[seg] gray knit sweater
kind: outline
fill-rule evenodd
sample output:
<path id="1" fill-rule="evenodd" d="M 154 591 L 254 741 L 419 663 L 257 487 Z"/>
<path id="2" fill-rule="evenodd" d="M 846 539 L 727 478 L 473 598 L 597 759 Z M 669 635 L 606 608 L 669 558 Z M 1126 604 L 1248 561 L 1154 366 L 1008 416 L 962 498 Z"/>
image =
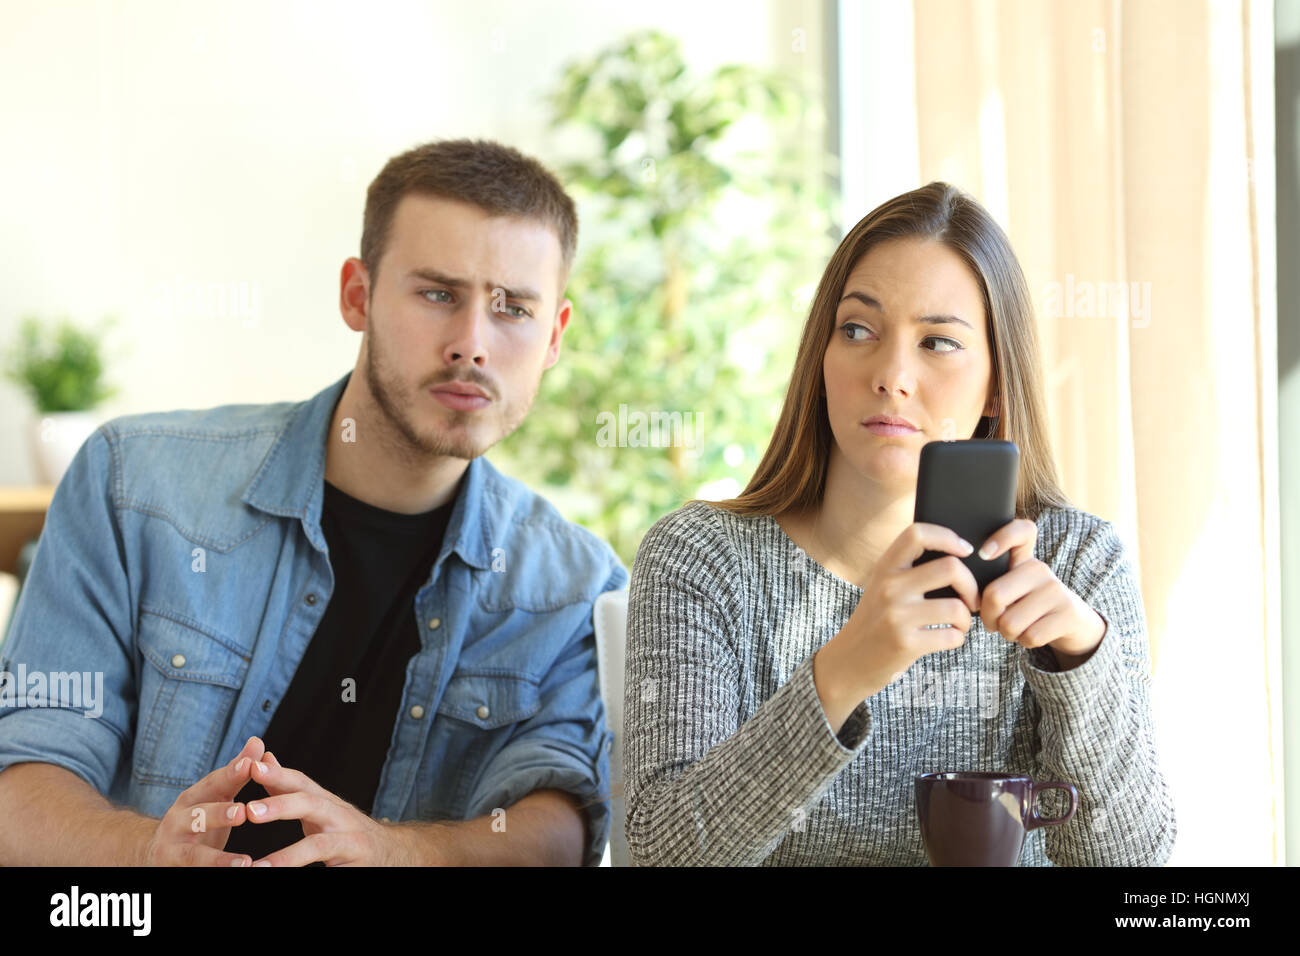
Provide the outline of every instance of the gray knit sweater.
<path id="1" fill-rule="evenodd" d="M 1107 621 L 1107 632 L 1091 657 L 1070 671 L 1059 672 L 1050 648 L 1025 649 L 987 631 L 976 615 L 962 647 L 923 656 L 896 681 L 859 705 L 836 735 L 825 717 L 812 677 L 812 654 L 843 627 L 864 593 L 803 554 L 772 517 L 742 517 L 699 502 L 660 518 L 640 543 L 631 575 L 628 616 L 624 735 L 626 836 L 635 865 L 928 865 L 916 817 L 913 780 L 917 773 L 958 770 L 1003 770 L 1076 785 L 1079 808 L 1071 822 L 1029 832 L 1019 865 L 1163 865 L 1176 838 L 1175 813 L 1154 740 L 1145 613 L 1137 581 L 1121 540 L 1109 522 L 1077 509 L 1048 509 L 1039 517 L 1035 555 Z M 1045 791 L 1038 799 L 1040 815 L 1057 817 L 1069 806 L 1063 791 Z"/>

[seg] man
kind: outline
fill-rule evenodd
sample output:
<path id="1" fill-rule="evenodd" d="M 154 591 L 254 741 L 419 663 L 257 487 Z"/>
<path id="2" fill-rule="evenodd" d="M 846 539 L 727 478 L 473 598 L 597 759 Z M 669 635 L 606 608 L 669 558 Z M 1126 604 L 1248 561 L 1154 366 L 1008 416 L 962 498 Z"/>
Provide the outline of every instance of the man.
<path id="1" fill-rule="evenodd" d="M 57 490 L 0 661 L 0 671 L 52 675 L 49 694 L 0 711 L 0 863 L 275 865 L 520 863 L 594 865 L 600 861 L 609 830 L 609 734 L 599 694 L 591 609 L 598 594 L 626 586 L 627 573 L 608 545 L 479 457 L 525 418 L 544 370 L 555 364 L 572 306 L 563 296 L 577 240 L 574 204 L 543 166 L 498 143 L 460 140 L 427 144 L 391 159 L 368 189 L 361 254 L 342 265 L 340 306 L 344 321 L 363 336 L 354 370 L 308 401 L 121 416 L 87 439 Z M 67 698 L 68 674 L 104 681 L 100 715 Z"/>

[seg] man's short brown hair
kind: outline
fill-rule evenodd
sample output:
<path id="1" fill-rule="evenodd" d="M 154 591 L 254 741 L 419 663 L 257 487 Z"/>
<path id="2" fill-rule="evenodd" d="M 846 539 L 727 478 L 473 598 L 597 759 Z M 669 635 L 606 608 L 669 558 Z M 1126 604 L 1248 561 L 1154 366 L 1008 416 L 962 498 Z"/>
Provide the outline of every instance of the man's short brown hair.
<path id="1" fill-rule="evenodd" d="M 562 255 L 562 283 L 571 270 L 577 239 L 577 216 L 574 203 L 552 174 L 538 162 L 509 147 L 487 140 L 456 139 L 430 142 L 391 158 L 367 188 L 360 256 L 370 276 L 372 289 L 377 284 L 379 263 L 390 238 L 393 217 L 401 198 L 410 192 L 468 202 L 493 215 L 505 215 L 538 220 L 556 231 Z"/>

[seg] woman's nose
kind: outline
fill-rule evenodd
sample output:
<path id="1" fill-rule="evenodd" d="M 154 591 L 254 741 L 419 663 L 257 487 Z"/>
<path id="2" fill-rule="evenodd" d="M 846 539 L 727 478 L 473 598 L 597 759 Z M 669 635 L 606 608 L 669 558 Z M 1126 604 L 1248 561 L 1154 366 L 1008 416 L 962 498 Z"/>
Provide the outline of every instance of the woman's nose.
<path id="1" fill-rule="evenodd" d="M 878 370 L 873 373 L 873 390 L 886 394 L 896 394 L 909 395 L 914 392 L 916 385 L 916 377 L 913 371 L 903 362 L 895 360 L 885 362 Z"/>

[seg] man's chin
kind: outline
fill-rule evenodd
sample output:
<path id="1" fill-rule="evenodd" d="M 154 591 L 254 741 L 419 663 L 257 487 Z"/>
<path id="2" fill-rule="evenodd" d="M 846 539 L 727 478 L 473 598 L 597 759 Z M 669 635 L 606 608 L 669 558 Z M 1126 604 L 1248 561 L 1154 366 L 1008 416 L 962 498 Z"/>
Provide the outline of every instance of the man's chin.
<path id="1" fill-rule="evenodd" d="M 443 441 L 431 441 L 422 443 L 424 451 L 428 457 L 454 458 L 468 460 L 482 455 L 490 446 L 486 444 L 462 442 L 450 442 Z"/>
<path id="2" fill-rule="evenodd" d="M 432 457 L 449 457 L 470 460 L 483 454 L 497 441 L 487 439 L 476 433 L 450 435 L 443 431 L 428 435 L 422 443 L 424 451 Z"/>

